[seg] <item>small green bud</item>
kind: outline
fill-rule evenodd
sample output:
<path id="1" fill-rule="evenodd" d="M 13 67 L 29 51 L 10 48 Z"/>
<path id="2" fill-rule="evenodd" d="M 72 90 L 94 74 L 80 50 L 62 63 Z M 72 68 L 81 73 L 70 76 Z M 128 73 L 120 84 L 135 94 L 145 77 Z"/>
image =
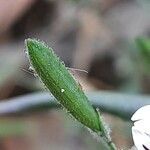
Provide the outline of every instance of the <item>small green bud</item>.
<path id="1" fill-rule="evenodd" d="M 29 58 L 31 64 L 37 74 L 49 90 L 54 96 L 67 110 L 73 116 L 80 122 L 92 130 L 96 132 L 101 131 L 99 117 L 97 112 L 92 106 L 88 100 L 86 96 L 78 84 L 74 79 L 65 66 L 59 59 L 53 51 L 53 50 L 43 43 L 34 39 L 28 39 L 25 41 L 26 45 L 27 51 Z"/>

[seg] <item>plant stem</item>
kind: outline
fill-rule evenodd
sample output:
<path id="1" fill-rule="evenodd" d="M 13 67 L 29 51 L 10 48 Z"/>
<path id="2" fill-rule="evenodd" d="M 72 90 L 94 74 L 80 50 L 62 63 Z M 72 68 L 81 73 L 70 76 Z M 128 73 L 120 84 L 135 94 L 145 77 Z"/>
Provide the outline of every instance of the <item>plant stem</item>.
<path id="1" fill-rule="evenodd" d="M 117 149 L 114 143 L 110 142 L 111 143 L 107 143 L 109 144 L 110 150 L 117 150 Z"/>
<path id="2" fill-rule="evenodd" d="M 125 120 L 129 121 L 133 113 L 141 107 L 145 105 L 146 105 L 150 104 L 150 96 L 142 95 L 130 95 L 107 91 L 97 91 L 95 92 L 90 92 L 86 93 L 87 96 L 90 101 L 95 108 L 100 108 L 101 111 L 109 113 L 119 117 Z M 35 92 L 30 94 L 26 94 L 24 95 L 11 98 L 2 100 L 0 102 L 0 116 L 15 115 L 19 115 L 22 113 L 32 112 L 34 111 L 39 112 L 45 110 L 49 110 L 52 108 L 58 108 L 60 105 L 54 100 L 55 98 L 47 92 L 46 92 L 40 91 L 42 92 Z"/>
<path id="3" fill-rule="evenodd" d="M 100 135 L 107 144 L 107 146 L 108 146 L 110 150 L 117 150 L 117 149 L 114 143 L 112 142 L 109 129 L 107 126 L 107 125 L 102 117 L 102 114 L 101 116 L 100 112 L 98 112 L 99 114 L 99 119 L 101 122 L 101 135 Z"/>

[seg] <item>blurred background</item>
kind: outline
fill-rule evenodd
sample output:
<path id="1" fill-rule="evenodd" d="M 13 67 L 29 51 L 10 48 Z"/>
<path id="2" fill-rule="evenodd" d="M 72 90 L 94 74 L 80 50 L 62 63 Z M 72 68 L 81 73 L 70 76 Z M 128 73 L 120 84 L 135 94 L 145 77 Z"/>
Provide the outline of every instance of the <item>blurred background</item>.
<path id="1" fill-rule="evenodd" d="M 80 69 L 88 71 L 88 73 L 71 69 L 76 78 L 87 92 L 100 90 L 113 91 L 120 93 L 133 94 L 150 94 L 150 42 L 146 39 L 150 38 L 150 0 L 14 0 L 1 0 L 0 3 L 0 101 L 6 101 L 13 97 L 39 91 L 44 91 L 43 85 L 39 81 L 28 69 L 29 65 L 27 58 L 24 52 L 25 48 L 24 44 L 24 40 L 29 37 L 39 39 L 44 41 L 50 45 L 65 63 L 67 67 Z M 93 139 L 89 132 L 78 123 L 69 117 L 63 110 L 57 109 L 50 109 L 47 111 L 29 112 L 20 113 L 9 116 L 2 115 L 0 118 L 0 150 L 95 150 L 104 149 L 103 144 L 99 143 Z M 110 126 L 112 130 L 112 137 L 118 148 L 130 149 L 133 145 L 131 130 L 132 123 L 128 120 L 125 120 L 110 114 L 104 113 L 105 120 Z M 149 47 L 148 49 L 140 43 L 146 42 Z M 144 40 L 137 40 L 141 38 Z"/>

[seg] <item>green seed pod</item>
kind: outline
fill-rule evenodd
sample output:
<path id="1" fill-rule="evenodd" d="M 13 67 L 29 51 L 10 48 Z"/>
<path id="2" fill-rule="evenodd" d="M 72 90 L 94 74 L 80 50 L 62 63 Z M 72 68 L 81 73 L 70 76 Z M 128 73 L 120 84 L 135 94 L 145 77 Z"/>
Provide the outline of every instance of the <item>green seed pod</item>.
<path id="1" fill-rule="evenodd" d="M 59 59 L 53 51 L 52 49 L 47 46 L 42 42 L 38 41 L 34 39 L 27 39 L 26 42 L 26 47 L 30 62 L 33 68 L 42 81 L 54 96 L 67 110 L 73 116 L 80 122 L 86 126 L 87 127 L 96 132 L 101 131 L 99 117 L 97 112 L 92 106 L 88 100 L 84 93 L 78 84 L 74 79 L 65 66 Z"/>

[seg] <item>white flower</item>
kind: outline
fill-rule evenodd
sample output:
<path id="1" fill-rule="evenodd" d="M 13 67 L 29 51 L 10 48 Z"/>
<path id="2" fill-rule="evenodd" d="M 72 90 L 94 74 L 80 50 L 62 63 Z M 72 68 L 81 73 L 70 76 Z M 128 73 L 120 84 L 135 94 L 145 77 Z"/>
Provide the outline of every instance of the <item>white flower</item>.
<path id="1" fill-rule="evenodd" d="M 132 128 L 132 134 L 134 143 L 138 150 L 150 150 L 150 105 L 146 105 L 148 106 L 145 106 L 136 111 L 133 115 L 131 119 L 133 122 L 134 120 L 134 126 Z"/>

